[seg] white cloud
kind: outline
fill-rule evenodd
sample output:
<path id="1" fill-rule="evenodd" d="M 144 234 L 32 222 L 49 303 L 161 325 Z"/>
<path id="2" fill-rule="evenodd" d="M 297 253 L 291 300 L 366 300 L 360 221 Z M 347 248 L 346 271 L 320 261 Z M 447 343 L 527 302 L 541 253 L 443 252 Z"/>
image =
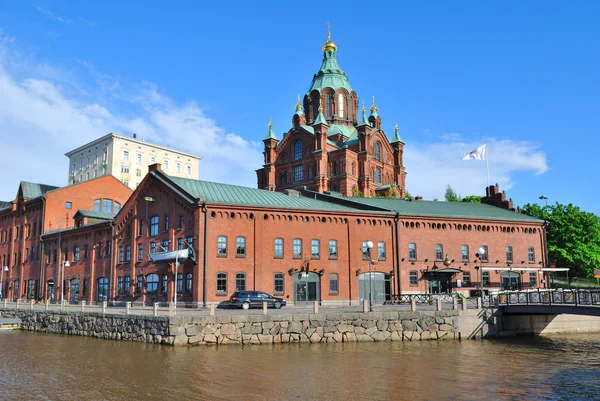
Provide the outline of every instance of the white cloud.
<path id="1" fill-rule="evenodd" d="M 463 142 L 458 134 L 442 135 L 443 141 L 436 143 L 408 143 L 404 150 L 404 164 L 407 168 L 407 190 L 414 196 L 420 195 L 427 199 L 439 198 L 443 199 L 446 187 L 448 183 L 459 194 L 463 196 L 472 195 L 484 195 L 487 184 L 486 162 L 474 160 L 462 161 L 463 155 L 480 146 L 482 142 Z M 492 184 L 498 183 L 501 190 L 509 190 L 515 183 L 515 175 L 520 173 L 527 172 L 537 175 L 542 174 L 548 170 L 546 155 L 535 142 L 523 141 L 487 139 L 487 144 L 489 159 L 490 180 Z"/>
<path id="2" fill-rule="evenodd" d="M 74 22 L 73 20 L 65 18 L 63 18 L 59 16 L 55 13 L 49 10 L 45 9 L 41 7 L 37 7 L 37 10 L 45 15 L 50 19 L 66 24 L 73 24 Z"/>
<path id="3" fill-rule="evenodd" d="M 21 68 L 17 78 L 15 65 L 23 66 L 22 58 L 30 61 L 31 56 L 23 57 L 4 44 L 9 42 L 0 32 L 0 126 L 0 146 L 3 156 L 3 176 L 0 182 L 0 200 L 13 200 L 20 180 L 24 180 L 62 186 L 67 183 L 68 161 L 64 154 L 69 151 L 109 132 L 119 132 L 125 134 L 137 133 L 139 138 L 201 156 L 200 173 L 202 179 L 252 186 L 256 185 L 255 169 L 262 165 L 261 147 L 259 143 L 247 141 L 235 133 L 229 133 L 222 128 L 193 102 L 179 104 L 157 90 L 154 85 L 144 83 L 135 85 L 138 89 L 122 95 L 117 99 L 127 112 L 111 104 L 116 98 L 101 96 L 107 92 L 104 88 L 86 86 L 83 82 L 78 82 L 68 73 L 67 83 L 56 76 L 56 70 L 51 66 L 43 71 L 51 70 L 53 74 L 47 75 L 38 68 Z M 117 83 L 110 88 L 122 90 Z"/>

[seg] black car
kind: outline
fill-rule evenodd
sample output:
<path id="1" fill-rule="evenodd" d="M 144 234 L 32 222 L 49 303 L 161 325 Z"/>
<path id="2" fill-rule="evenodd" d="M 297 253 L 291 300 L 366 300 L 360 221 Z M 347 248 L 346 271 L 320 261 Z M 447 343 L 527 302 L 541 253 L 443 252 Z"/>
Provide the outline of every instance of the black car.
<path id="1" fill-rule="evenodd" d="M 259 291 L 235 291 L 232 295 L 229 301 L 230 305 L 237 306 L 244 309 L 248 309 L 251 307 L 263 307 L 263 302 L 267 302 L 268 307 L 273 307 L 278 309 L 286 305 L 286 301 L 281 298 L 274 297 L 266 293 Z"/>

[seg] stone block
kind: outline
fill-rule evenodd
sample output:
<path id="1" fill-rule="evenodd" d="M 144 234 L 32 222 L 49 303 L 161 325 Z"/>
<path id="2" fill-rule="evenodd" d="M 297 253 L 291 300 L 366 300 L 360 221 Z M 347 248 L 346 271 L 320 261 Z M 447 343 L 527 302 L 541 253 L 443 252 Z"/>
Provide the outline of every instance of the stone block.
<path id="1" fill-rule="evenodd" d="M 370 336 L 371 335 L 376 332 L 377 332 L 377 328 L 376 327 L 373 327 L 369 328 L 365 330 L 365 334 Z"/>
<path id="2" fill-rule="evenodd" d="M 259 333 L 258 338 L 261 344 L 272 344 L 273 342 L 273 336 L 271 335 L 266 335 L 260 334 Z"/>
<path id="3" fill-rule="evenodd" d="M 170 335 L 175 336 L 179 336 L 187 334 L 185 332 L 185 331 L 184 327 L 176 326 L 172 327 L 170 327 Z"/>
<path id="4" fill-rule="evenodd" d="M 337 326 L 337 330 L 342 333 L 350 332 L 354 332 L 354 327 L 353 325 L 345 324 L 341 324 Z"/>
<path id="5" fill-rule="evenodd" d="M 442 324 L 439 326 L 439 330 L 442 331 L 451 331 L 455 328 L 454 327 L 448 324 Z"/>
<path id="6" fill-rule="evenodd" d="M 188 336 L 184 334 L 180 334 L 174 336 L 173 344 L 177 346 L 182 345 L 187 345 L 188 343 Z"/>
<path id="7" fill-rule="evenodd" d="M 439 325 L 435 324 L 433 324 L 428 327 L 428 331 L 434 333 L 432 332 L 437 332 L 439 329 Z"/>
<path id="8" fill-rule="evenodd" d="M 340 313 L 328 313 L 325 315 L 327 321 L 337 321 L 341 320 L 342 316 Z"/>
<path id="9" fill-rule="evenodd" d="M 224 324 L 231 323 L 232 321 L 232 316 L 226 315 L 220 315 L 215 317 L 215 322 L 220 324 Z"/>
<path id="10" fill-rule="evenodd" d="M 381 320 L 376 322 L 378 323 L 376 324 L 378 332 L 379 331 L 387 331 L 389 325 L 387 320 Z"/>
<path id="11" fill-rule="evenodd" d="M 313 343 L 317 343 L 321 341 L 321 337 L 315 330 L 309 337 L 310 342 Z"/>
<path id="12" fill-rule="evenodd" d="M 382 318 L 384 320 L 393 320 L 398 319 L 398 312 L 396 311 L 390 311 L 386 312 L 381 312 Z"/>
<path id="13" fill-rule="evenodd" d="M 274 335 L 276 335 L 280 333 L 280 328 L 279 324 L 274 325 L 269 331 L 269 334 Z"/>
<path id="14" fill-rule="evenodd" d="M 373 320 L 365 320 L 367 321 L 362 321 L 362 322 L 361 326 L 366 329 L 373 328 L 371 327 L 376 327 L 376 322 Z"/>
<path id="15" fill-rule="evenodd" d="M 281 342 L 284 343 L 289 343 L 290 341 L 290 334 L 282 334 L 281 337 Z"/>
<path id="16" fill-rule="evenodd" d="M 261 344 L 260 339 L 259 341 L 258 335 L 254 334 L 253 334 L 250 339 L 249 344 Z"/>
<path id="17" fill-rule="evenodd" d="M 203 341 L 203 336 L 201 335 L 192 335 L 194 336 L 190 336 L 188 339 L 189 344 L 196 345 L 197 345 Z"/>
<path id="18" fill-rule="evenodd" d="M 429 331 L 425 331 L 420 334 L 420 339 L 423 340 L 430 340 L 431 338 L 431 333 Z"/>
<path id="19" fill-rule="evenodd" d="M 417 324 L 415 321 L 409 320 L 403 320 L 402 323 L 403 331 L 407 331 L 412 332 L 417 330 Z"/>
<path id="20" fill-rule="evenodd" d="M 416 337 L 415 333 L 412 331 L 404 331 L 403 333 L 403 337 L 404 341 L 411 341 L 413 340 L 413 336 Z M 420 340 L 420 337 L 419 338 Z"/>
<path id="21" fill-rule="evenodd" d="M 294 334 L 299 334 L 303 332 L 304 326 L 298 321 L 294 321 L 289 324 L 287 332 Z"/>
<path id="22" fill-rule="evenodd" d="M 213 325 L 207 325 L 206 327 L 205 325 L 203 329 L 202 327 L 201 333 L 205 335 L 212 334 L 214 334 L 216 330 L 216 327 Z"/>
<path id="23" fill-rule="evenodd" d="M 191 336 L 192 336 L 196 335 L 202 331 L 201 326 L 195 325 L 194 326 L 188 327 L 185 329 L 186 335 Z"/>
<path id="24" fill-rule="evenodd" d="M 364 327 L 355 327 L 354 329 L 354 333 L 358 335 L 359 334 L 364 334 L 366 330 Z"/>
<path id="25" fill-rule="evenodd" d="M 391 333 L 390 340 L 393 341 L 402 341 L 402 333 L 400 332 L 395 331 Z"/>
<path id="26" fill-rule="evenodd" d="M 326 315 L 322 314 L 311 314 L 309 315 L 309 319 L 312 323 L 312 321 L 321 322 L 326 321 Z"/>
<path id="27" fill-rule="evenodd" d="M 376 331 L 375 333 L 371 334 L 371 337 L 376 341 L 386 341 L 390 339 L 391 335 L 391 333 L 387 331 Z"/>
<path id="28" fill-rule="evenodd" d="M 282 342 L 281 337 L 281 335 L 279 334 L 275 335 L 273 335 L 273 342 L 274 344 L 278 344 Z"/>
<path id="29" fill-rule="evenodd" d="M 343 313 L 341 317 L 344 320 L 349 321 L 360 320 L 361 318 L 361 314 L 357 313 Z"/>
<path id="30" fill-rule="evenodd" d="M 343 339 L 342 333 L 338 332 L 335 332 L 333 336 L 334 341 L 340 343 L 342 342 L 342 337 Z"/>
<path id="31" fill-rule="evenodd" d="M 265 329 L 269 330 L 274 327 L 276 323 L 269 321 L 262 323 L 262 328 Z"/>
<path id="32" fill-rule="evenodd" d="M 311 337 L 313 333 L 316 333 L 316 328 L 308 328 L 305 333 L 307 337 Z"/>
<path id="33" fill-rule="evenodd" d="M 262 327 L 259 323 L 259 325 L 255 325 L 251 326 L 251 334 L 262 334 L 263 330 L 262 331 Z"/>
<path id="34" fill-rule="evenodd" d="M 372 342 L 376 341 L 370 336 L 365 334 L 358 334 L 356 335 L 357 341 L 362 342 L 362 341 L 367 342 Z"/>
<path id="35" fill-rule="evenodd" d="M 286 323 L 292 320 L 292 316 L 294 315 L 289 314 L 287 315 L 277 315 L 269 316 L 272 318 L 269 320 L 276 322 L 284 322 Z"/>
<path id="36" fill-rule="evenodd" d="M 323 328 L 324 333 L 332 333 L 337 332 L 337 328 L 334 326 L 330 326 L 328 325 Z"/>
<path id="37" fill-rule="evenodd" d="M 310 319 L 308 314 L 294 314 L 290 320 L 294 322 L 309 321 Z"/>
<path id="38" fill-rule="evenodd" d="M 244 323 L 248 322 L 248 316 L 242 315 L 235 315 L 231 316 L 231 322 L 234 323 Z"/>
<path id="39" fill-rule="evenodd" d="M 234 334 L 236 329 L 234 324 L 231 323 L 227 323 L 222 325 L 220 331 L 221 331 L 221 335 L 225 336 L 229 336 L 233 334 Z"/>
<path id="40" fill-rule="evenodd" d="M 269 321 L 269 320 L 268 316 L 262 315 L 252 315 L 250 316 L 249 317 L 249 321 L 253 323 L 260 323 Z"/>
<path id="41" fill-rule="evenodd" d="M 352 332 L 344 332 L 342 338 L 343 342 L 356 342 L 357 340 L 356 334 L 355 334 Z"/>

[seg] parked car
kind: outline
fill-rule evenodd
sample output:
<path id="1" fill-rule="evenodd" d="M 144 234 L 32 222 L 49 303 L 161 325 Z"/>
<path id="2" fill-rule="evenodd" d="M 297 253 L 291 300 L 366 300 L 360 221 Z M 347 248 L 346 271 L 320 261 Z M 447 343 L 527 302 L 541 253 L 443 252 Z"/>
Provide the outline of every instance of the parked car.
<path id="1" fill-rule="evenodd" d="M 266 293 L 259 291 L 237 291 L 232 294 L 229 301 L 230 305 L 236 306 L 244 309 L 248 309 L 251 307 L 263 307 L 263 302 L 267 302 L 268 307 L 273 307 L 278 309 L 286 305 L 286 301 L 284 299 L 275 297 Z"/>

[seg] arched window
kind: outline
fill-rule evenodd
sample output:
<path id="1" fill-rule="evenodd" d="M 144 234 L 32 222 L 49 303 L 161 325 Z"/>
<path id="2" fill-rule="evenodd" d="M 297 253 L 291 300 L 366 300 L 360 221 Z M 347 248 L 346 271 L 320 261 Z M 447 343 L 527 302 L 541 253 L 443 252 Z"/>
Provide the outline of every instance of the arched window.
<path id="1" fill-rule="evenodd" d="M 529 247 L 528 250 L 528 262 L 531 263 L 535 263 L 535 252 L 533 247 Z"/>
<path id="2" fill-rule="evenodd" d="M 381 183 L 381 176 L 382 174 L 381 169 L 380 167 L 376 167 L 375 176 L 375 182 L 377 183 Z"/>
<path id="3" fill-rule="evenodd" d="M 345 117 L 344 116 L 344 107 L 345 99 L 343 94 L 339 94 L 338 97 L 338 116 L 341 118 Z"/>
<path id="4" fill-rule="evenodd" d="M 150 219 L 150 236 L 157 236 L 158 234 L 159 224 L 159 220 L 158 216 L 152 216 Z"/>
<path id="5" fill-rule="evenodd" d="M 354 177 L 356 174 L 356 164 L 357 163 L 353 162 L 351 168 L 351 172 Z"/>
<path id="6" fill-rule="evenodd" d="M 331 117 L 332 112 L 331 114 L 332 99 L 330 94 L 327 94 L 326 97 L 326 117 Z"/>
<path id="7" fill-rule="evenodd" d="M 284 292 L 284 274 L 282 273 L 275 273 L 274 278 L 274 294 L 277 295 L 282 295 Z"/>
<path id="8" fill-rule="evenodd" d="M 380 144 L 377 142 L 376 141 L 374 145 L 375 153 L 375 158 L 377 161 L 381 161 L 381 153 Z"/>
<path id="9" fill-rule="evenodd" d="M 147 296 L 152 297 L 156 297 L 158 294 L 158 289 L 159 277 L 157 274 L 153 273 L 146 276 L 146 292 Z"/>
<path id="10" fill-rule="evenodd" d="M 97 290 L 98 297 L 98 301 L 107 301 L 108 299 L 108 278 L 104 277 L 100 277 L 98 280 L 98 292 Z"/>
<path id="11" fill-rule="evenodd" d="M 300 140 L 296 142 L 294 146 L 294 160 L 298 160 L 302 158 L 303 154 L 303 141 Z"/>

